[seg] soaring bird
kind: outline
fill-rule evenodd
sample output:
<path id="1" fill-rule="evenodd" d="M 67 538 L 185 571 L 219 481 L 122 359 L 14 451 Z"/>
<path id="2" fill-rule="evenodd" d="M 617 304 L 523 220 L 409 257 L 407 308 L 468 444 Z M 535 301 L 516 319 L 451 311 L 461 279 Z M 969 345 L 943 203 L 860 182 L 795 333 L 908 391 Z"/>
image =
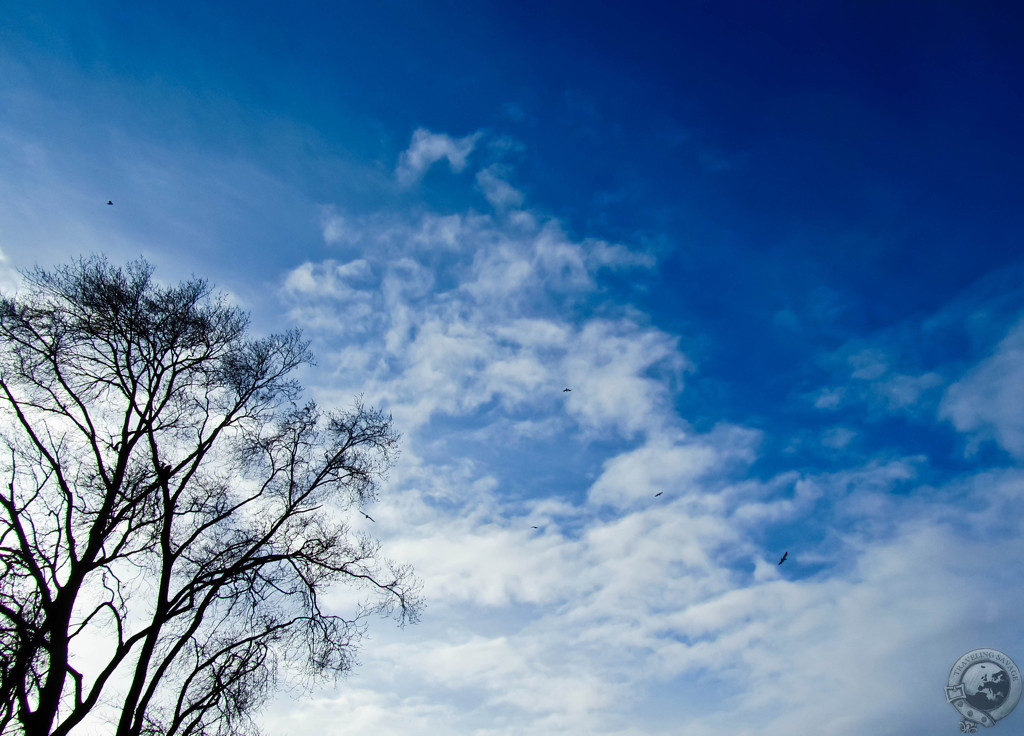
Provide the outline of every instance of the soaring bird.
<path id="1" fill-rule="evenodd" d="M 571 392 L 572 389 L 567 387 L 563 389 L 563 392 Z"/>
<path id="2" fill-rule="evenodd" d="M 360 513 L 366 518 L 372 522 L 375 522 L 375 520 L 370 516 L 364 512 L 361 511 Z"/>
<path id="3" fill-rule="evenodd" d="M 788 555 L 788 551 L 787 550 L 777 564 L 780 565 L 787 559 Z"/>
<path id="4" fill-rule="evenodd" d="M 536 526 L 532 526 L 532 529 L 537 529 L 540 527 Z"/>
<path id="5" fill-rule="evenodd" d="M 654 497 L 658 497 L 662 495 L 663 493 L 663 491 L 659 491 L 658 493 L 654 494 Z"/>
<path id="6" fill-rule="evenodd" d="M 113 205 L 113 202 L 109 200 L 108 199 L 107 205 Z"/>

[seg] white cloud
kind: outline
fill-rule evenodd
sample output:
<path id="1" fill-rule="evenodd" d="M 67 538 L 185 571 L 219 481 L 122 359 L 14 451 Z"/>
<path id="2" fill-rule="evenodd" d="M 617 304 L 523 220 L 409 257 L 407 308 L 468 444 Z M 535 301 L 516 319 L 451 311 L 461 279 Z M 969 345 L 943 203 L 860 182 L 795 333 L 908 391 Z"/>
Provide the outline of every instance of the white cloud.
<path id="1" fill-rule="evenodd" d="M 993 440 L 1017 458 L 1024 458 L 1024 320 L 1013 326 L 991 355 L 970 370 L 947 390 L 940 406 L 940 417 L 950 420 L 958 430 L 970 436 L 974 444 L 986 440 Z"/>
<path id="2" fill-rule="evenodd" d="M 630 436 L 640 432 L 657 432 L 665 422 L 673 423 L 673 412 L 669 410 L 672 388 L 680 389 L 683 376 L 693 365 L 679 350 L 678 339 L 656 329 L 639 327 L 635 322 L 627 319 L 614 321 L 595 319 L 586 324 L 572 342 L 564 360 L 566 379 L 574 391 L 568 398 L 567 409 L 589 433 L 605 433 L 610 429 Z"/>
<path id="3" fill-rule="evenodd" d="M 935 688 L 954 659 L 980 639 L 999 638 L 992 629 L 993 619 L 1006 619 L 1023 598 L 1019 593 L 1001 595 L 993 583 L 972 573 L 967 562 L 978 548 L 976 542 L 933 523 L 907 522 L 890 541 L 873 544 L 859 555 L 856 566 L 847 574 L 816 581 L 766 583 L 747 590 L 732 591 L 679 617 L 678 626 L 690 635 L 711 635 L 710 643 L 680 644 L 665 661 L 668 675 L 673 662 L 724 674 L 736 685 L 736 696 L 686 725 L 710 734 L 782 734 L 807 731 L 811 723 L 830 724 L 824 732 L 839 735 L 878 731 L 880 727 L 893 734 L 915 734 L 956 723 Z M 984 600 L 996 606 L 982 615 L 976 606 Z"/>
<path id="4" fill-rule="evenodd" d="M 384 736 L 401 736 L 405 734 L 436 734 L 440 736 L 456 736 L 460 733 L 458 721 L 460 715 L 451 705 L 428 701 L 414 696 L 402 697 L 383 688 L 354 687 L 348 686 L 337 692 L 303 699 L 300 704 L 284 695 L 278 697 L 263 720 L 270 733 L 286 736 L 300 736 L 311 733 L 332 736 L 351 733 L 372 733 Z"/>
<path id="5" fill-rule="evenodd" d="M 877 348 L 867 348 L 856 351 L 846 358 L 849 365 L 851 378 L 862 380 L 874 380 L 879 378 L 889 370 L 889 364 L 886 353 Z"/>
<path id="6" fill-rule="evenodd" d="M 623 508 L 633 506 L 636 502 L 650 499 L 654 493 L 661 491 L 670 497 L 683 493 L 690 493 L 695 486 L 695 482 L 713 471 L 722 474 L 727 463 L 737 460 L 748 463 L 754 459 L 754 448 L 758 440 L 758 433 L 738 427 L 719 426 L 711 433 L 701 436 L 688 435 L 678 430 L 652 436 L 641 446 L 611 458 L 604 463 L 602 473 L 591 487 L 588 496 L 590 502 Z"/>
<path id="7" fill-rule="evenodd" d="M 824 492 L 820 483 L 794 472 L 780 474 L 767 483 L 747 483 L 737 485 L 729 489 L 728 495 L 737 499 L 737 504 L 732 514 L 735 519 L 745 525 L 751 527 L 782 522 L 793 519 L 809 512 Z M 792 496 L 788 495 L 788 490 L 792 488 Z M 763 500 L 765 496 L 769 496 L 768 500 Z"/>
<path id="8" fill-rule="evenodd" d="M 596 293 L 600 268 L 626 269 L 653 265 L 653 259 L 620 245 L 569 239 L 556 221 L 535 215 L 513 222 L 472 214 L 439 215 L 425 214 L 412 221 L 396 217 L 348 218 L 346 227 L 363 256 L 346 263 L 333 260 L 301 264 L 285 275 L 282 293 L 290 303 L 292 316 L 323 343 L 317 351 L 323 361 L 333 352 L 346 352 L 345 365 L 367 365 L 368 372 L 331 375 L 331 393 L 364 390 L 370 400 L 386 403 L 406 429 L 417 428 L 437 413 L 467 416 L 493 400 L 506 412 L 563 410 L 590 433 L 641 432 L 653 416 L 667 417 L 668 390 L 679 387 L 689 364 L 673 337 L 640 323 L 627 309 L 619 319 L 590 320 L 576 326 L 561 316 L 568 306 L 588 300 Z M 546 396 L 567 384 L 577 391 L 555 405 Z M 333 347 L 332 340 L 339 335 L 360 336 L 360 343 Z M 357 361 L 350 355 L 355 351 L 365 356 Z"/>
<path id="9" fill-rule="evenodd" d="M 847 427 L 838 426 L 830 428 L 823 433 L 821 439 L 821 444 L 832 449 L 841 449 L 849 445 L 851 441 L 857 437 L 858 433 L 854 430 Z"/>
<path id="10" fill-rule="evenodd" d="M 321 208 L 321 225 L 324 242 L 330 245 L 344 242 L 349 235 L 345 220 L 336 210 L 333 206 L 325 206 Z"/>
<path id="11" fill-rule="evenodd" d="M 928 392 L 941 386 L 944 380 L 938 373 L 932 372 L 914 375 L 897 373 L 889 375 L 886 380 L 877 382 L 873 387 L 874 391 L 885 404 L 886 408 L 892 412 L 904 410 L 910 410 L 917 406 Z"/>
<path id="12" fill-rule="evenodd" d="M 845 394 L 845 390 L 841 387 L 832 387 L 821 389 L 813 395 L 813 403 L 816 409 L 830 410 L 838 408 L 841 404 Z"/>
<path id="13" fill-rule="evenodd" d="M 467 160 L 481 134 L 477 132 L 462 138 L 453 138 L 445 134 L 434 133 L 420 127 L 414 132 L 408 149 L 401 154 L 396 171 L 396 176 L 400 184 L 407 186 L 414 183 L 435 163 L 443 159 L 447 160 L 452 170 L 458 172 L 465 168 Z"/>
<path id="14" fill-rule="evenodd" d="M 491 205 L 498 210 L 503 210 L 521 205 L 523 201 L 523 194 L 508 183 L 502 175 L 504 170 L 498 165 L 493 165 L 479 171 L 476 176 L 477 185 Z"/>
<path id="15" fill-rule="evenodd" d="M 9 295 L 15 294 L 20 287 L 21 281 L 20 275 L 17 272 L 11 265 L 5 253 L 0 249 L 0 292 Z"/>
<path id="16" fill-rule="evenodd" d="M 938 372 L 912 372 L 897 370 L 898 357 L 879 343 L 885 342 L 880 339 L 878 343 L 865 346 L 862 340 L 855 341 L 824 357 L 820 363 L 842 381 L 842 384 L 824 387 L 806 396 L 816 408 L 828 411 L 855 406 L 866 408 L 871 416 L 899 415 L 930 419 L 938 389 L 945 382 Z"/>
<path id="17" fill-rule="evenodd" d="M 301 294 L 324 297 L 345 297 L 355 290 L 351 284 L 365 281 L 372 275 L 369 263 L 362 258 L 345 263 L 329 260 L 316 264 L 307 261 L 289 272 L 285 279 L 284 288 L 292 294 Z"/>
<path id="18" fill-rule="evenodd" d="M 606 267 L 614 269 L 627 268 L 652 268 L 657 263 L 653 254 L 628 248 L 620 244 L 613 244 L 598 240 L 586 240 L 586 256 L 591 267 L 596 268 Z"/>

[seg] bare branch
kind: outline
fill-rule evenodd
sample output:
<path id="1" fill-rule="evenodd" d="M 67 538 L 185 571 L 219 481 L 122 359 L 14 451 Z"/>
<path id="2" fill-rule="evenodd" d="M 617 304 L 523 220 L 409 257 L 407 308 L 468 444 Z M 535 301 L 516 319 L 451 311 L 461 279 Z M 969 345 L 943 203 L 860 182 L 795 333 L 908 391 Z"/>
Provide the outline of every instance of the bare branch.
<path id="1" fill-rule="evenodd" d="M 357 401 L 350 411 L 322 413 L 313 403 L 298 405 L 302 387 L 289 376 L 311 358 L 306 341 L 296 331 L 259 338 L 247 336 L 248 316 L 228 304 L 199 278 L 166 287 L 153 280 L 153 267 L 141 260 L 120 268 L 96 257 L 25 274 L 28 291 L 18 298 L 0 295 L 0 404 L 7 408 L 0 430 L 6 486 L 0 493 L 0 734 L 65 735 L 120 690 L 119 712 L 111 721 L 115 736 L 250 733 L 253 714 L 270 691 L 283 661 L 311 673 L 342 673 L 352 666 L 365 615 L 398 613 L 399 623 L 415 620 L 420 604 L 417 583 L 409 569 L 379 558 L 379 545 L 352 535 L 341 516 L 375 498 L 379 481 L 395 459 L 397 443 L 390 417 Z M 363 587 L 375 602 L 345 618 L 321 606 L 323 590 L 339 582 Z M 92 672 L 74 665 L 76 648 L 87 635 L 108 640 L 103 660 Z"/>

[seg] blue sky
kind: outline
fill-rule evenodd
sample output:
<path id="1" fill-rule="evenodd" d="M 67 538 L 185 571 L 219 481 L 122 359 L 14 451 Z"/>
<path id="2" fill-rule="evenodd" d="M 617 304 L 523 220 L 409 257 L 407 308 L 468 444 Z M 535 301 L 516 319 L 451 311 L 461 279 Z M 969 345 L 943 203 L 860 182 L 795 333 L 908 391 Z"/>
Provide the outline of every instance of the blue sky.
<path id="1" fill-rule="evenodd" d="M 1024 256 L 1021 17 L 1011 3 L 559 3 L 177 3 L 170 7 L 34 2 L 5 8 L 0 34 L 0 281 L 16 289 L 18 269 L 100 251 L 119 261 L 145 254 L 166 280 L 205 275 L 253 312 L 257 330 L 303 327 L 320 360 L 302 379 L 324 405 L 347 404 L 356 392 L 393 413 L 405 445 L 373 514 L 387 554 L 416 565 L 429 602 L 422 624 L 397 631 L 387 620 L 372 625 L 358 669 L 338 687 L 273 701 L 262 718 L 269 733 L 509 735 L 530 734 L 914 734 L 956 726 L 942 689 L 949 667 L 967 649 L 995 646 L 1024 664 L 1021 495 L 1024 489 Z"/>

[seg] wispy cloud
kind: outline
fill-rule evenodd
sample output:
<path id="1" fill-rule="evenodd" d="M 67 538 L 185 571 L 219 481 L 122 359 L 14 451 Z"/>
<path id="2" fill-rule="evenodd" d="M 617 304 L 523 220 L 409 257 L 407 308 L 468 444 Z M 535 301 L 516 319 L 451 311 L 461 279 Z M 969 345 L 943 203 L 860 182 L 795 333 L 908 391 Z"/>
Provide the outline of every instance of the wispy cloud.
<path id="1" fill-rule="evenodd" d="M 476 183 L 490 204 L 497 209 L 501 210 L 521 205 L 523 201 L 523 194 L 515 188 L 504 178 L 502 168 L 495 164 L 479 171 L 476 175 Z"/>
<path id="2" fill-rule="evenodd" d="M 377 366 L 369 375 L 348 374 L 345 382 L 388 404 L 406 426 L 420 427 L 436 414 L 466 415 L 495 400 L 511 416 L 516 412 L 541 410 L 556 392 L 559 403 L 586 431 L 640 432 L 650 415 L 667 402 L 666 386 L 678 383 L 690 365 L 673 337 L 637 322 L 626 310 L 613 319 L 571 319 L 570 310 L 594 297 L 603 270 L 644 269 L 655 263 L 649 254 L 597 240 L 575 241 L 566 236 L 556 219 L 525 211 L 522 218 L 503 218 L 474 214 L 347 218 L 346 230 L 362 256 L 347 262 L 332 260 L 302 263 L 285 275 L 282 292 L 296 321 L 323 335 L 325 350 L 333 352 L 330 334 L 361 335 L 360 342 L 347 345 L 345 352 L 365 354 L 364 364 Z M 578 385 L 578 391 L 564 398 L 558 392 L 566 383 Z"/>
<path id="3" fill-rule="evenodd" d="M 320 221 L 324 242 L 329 245 L 333 245 L 343 243 L 348 235 L 345 219 L 338 213 L 335 207 L 331 206 L 325 206 L 321 208 L 321 216 Z"/>
<path id="4" fill-rule="evenodd" d="M 0 291 L 9 294 L 14 293 L 18 290 L 21 281 L 20 276 L 10 263 L 9 260 L 2 250 L 0 250 Z"/>
<path id="5" fill-rule="evenodd" d="M 895 415 L 931 421 L 946 380 L 940 371 L 915 369 L 913 358 L 900 358 L 883 334 L 873 344 L 867 345 L 863 339 L 852 341 L 841 348 L 822 357 L 820 362 L 838 382 L 819 388 L 806 397 L 818 409 L 832 412 L 855 407 L 865 409 L 869 418 L 874 419 Z"/>
<path id="6" fill-rule="evenodd" d="M 971 438 L 970 448 L 975 449 L 980 441 L 991 440 L 1018 459 L 1024 459 L 1024 320 L 1012 326 L 1007 334 L 996 347 L 994 353 L 973 367 L 945 392 L 940 409 L 941 416 L 951 421 L 956 428 Z"/>
<path id="7" fill-rule="evenodd" d="M 434 133 L 420 127 L 414 132 L 409 146 L 401 155 L 395 172 L 398 182 L 406 187 L 413 184 L 436 162 L 445 158 L 453 171 L 460 172 L 466 167 L 468 157 L 472 152 L 481 133 L 477 132 L 461 138 L 454 138 L 444 133 Z"/>

